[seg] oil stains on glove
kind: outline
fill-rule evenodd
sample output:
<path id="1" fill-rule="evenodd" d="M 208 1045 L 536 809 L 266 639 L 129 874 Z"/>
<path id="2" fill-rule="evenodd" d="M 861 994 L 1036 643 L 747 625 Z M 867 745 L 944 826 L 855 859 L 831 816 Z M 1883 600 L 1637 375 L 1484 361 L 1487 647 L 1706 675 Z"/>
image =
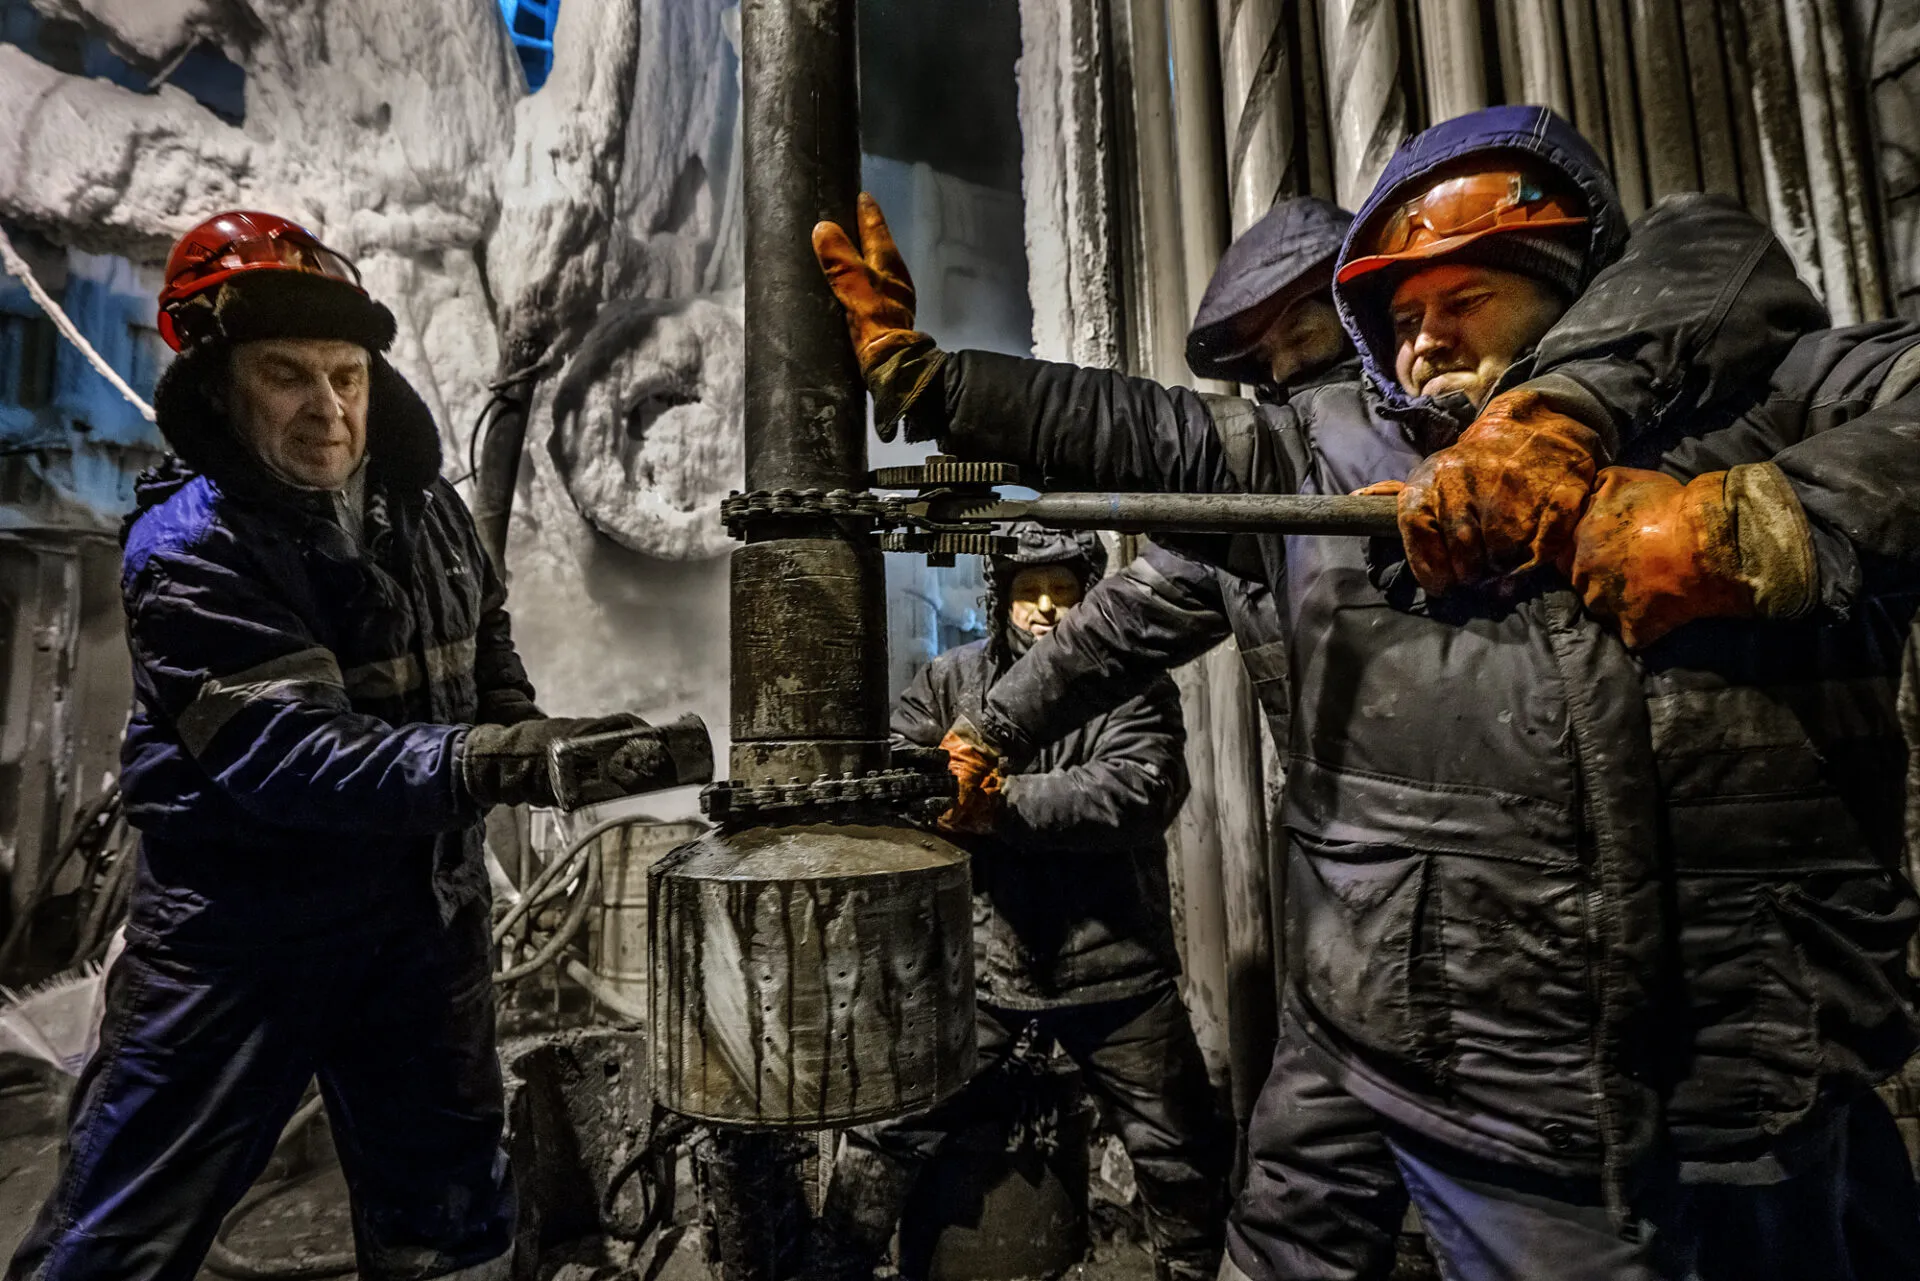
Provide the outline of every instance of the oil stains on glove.
<path id="1" fill-rule="evenodd" d="M 1791 618 L 1807 612 L 1817 598 L 1818 571 L 1809 525 L 1791 486 L 1779 468 L 1768 462 L 1703 474 L 1685 483 L 1659 472 L 1625 468 L 1603 469 L 1570 557 L 1569 577 L 1591 613 L 1617 623 L 1622 639 L 1630 648 L 1644 648 L 1688 622 L 1711 618 Z"/>
<path id="2" fill-rule="evenodd" d="M 1399 495 L 1398 518 L 1410 568 L 1431 595 L 1560 564 L 1570 549 L 1605 449 L 1600 435 L 1584 423 L 1560 411 L 1549 397 L 1523 386 L 1495 397 L 1455 443 L 1430 455 L 1412 472 Z"/>
<path id="3" fill-rule="evenodd" d="M 811 237 L 815 254 L 834 294 L 845 309 L 856 360 L 873 397 L 876 426 L 884 440 L 892 440 L 895 425 L 934 382 L 946 359 L 930 336 L 915 329 L 916 296 L 910 273 L 875 199 L 863 192 L 858 199 L 859 249 L 841 226 L 828 220 L 816 224 Z"/>

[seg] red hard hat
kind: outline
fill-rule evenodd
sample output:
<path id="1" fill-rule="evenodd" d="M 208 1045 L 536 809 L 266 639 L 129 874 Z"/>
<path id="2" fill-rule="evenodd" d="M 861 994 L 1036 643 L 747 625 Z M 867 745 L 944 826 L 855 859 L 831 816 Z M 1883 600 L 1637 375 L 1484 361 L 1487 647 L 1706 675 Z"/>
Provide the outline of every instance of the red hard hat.
<path id="1" fill-rule="evenodd" d="M 240 274 L 263 271 L 293 272 L 341 283 L 367 300 L 357 268 L 300 225 L 271 213 L 230 210 L 206 219 L 182 235 L 169 254 L 159 300 L 158 331 L 176 353 L 186 344 L 175 322 L 182 304 Z"/>

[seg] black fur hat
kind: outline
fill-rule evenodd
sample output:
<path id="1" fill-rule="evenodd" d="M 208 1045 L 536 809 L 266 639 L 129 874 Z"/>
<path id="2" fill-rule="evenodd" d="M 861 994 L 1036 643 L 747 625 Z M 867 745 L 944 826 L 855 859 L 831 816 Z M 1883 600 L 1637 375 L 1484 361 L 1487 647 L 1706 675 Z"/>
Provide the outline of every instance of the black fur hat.
<path id="1" fill-rule="evenodd" d="M 392 311 L 350 284 L 315 274 L 290 271 L 263 271 L 238 274 L 215 287 L 172 304 L 170 315 L 186 351 L 207 345 L 280 338 L 337 340 L 357 343 L 377 355 L 390 349 L 398 328 Z"/>

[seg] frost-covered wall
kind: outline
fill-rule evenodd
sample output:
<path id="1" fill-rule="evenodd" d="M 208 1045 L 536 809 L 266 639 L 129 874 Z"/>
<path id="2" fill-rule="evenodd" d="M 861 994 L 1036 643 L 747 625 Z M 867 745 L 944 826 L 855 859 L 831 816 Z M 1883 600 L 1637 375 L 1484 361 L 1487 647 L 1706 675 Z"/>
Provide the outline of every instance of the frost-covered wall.
<path id="1" fill-rule="evenodd" d="M 729 7 L 718 0 L 577 0 L 561 7 L 551 79 L 530 97 L 494 0 L 32 0 L 44 15 L 81 22 L 128 60 L 157 74 L 195 42 L 212 43 L 247 73 L 244 123 L 230 124 L 170 84 L 148 93 L 64 73 L 0 43 L 0 215 L 68 245 L 156 264 L 178 232 L 217 209 L 255 206 L 294 216 L 358 262 L 369 286 L 401 319 L 393 359 L 437 413 L 452 476 L 467 471 L 468 436 L 493 380 L 506 370 L 541 361 L 508 558 L 523 647 L 548 705 L 561 713 L 620 705 L 662 711 L 693 706 L 724 726 L 724 541 L 717 501 L 738 484 L 741 344 L 737 199 L 731 199 L 737 71 Z"/>

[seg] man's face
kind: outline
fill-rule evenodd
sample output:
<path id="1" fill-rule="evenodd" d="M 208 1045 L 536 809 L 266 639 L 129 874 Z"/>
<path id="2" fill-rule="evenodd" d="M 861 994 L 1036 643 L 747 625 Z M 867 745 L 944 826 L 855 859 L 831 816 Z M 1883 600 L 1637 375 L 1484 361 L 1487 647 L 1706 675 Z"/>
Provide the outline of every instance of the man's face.
<path id="1" fill-rule="evenodd" d="M 1012 578 L 1010 616 L 1013 624 L 1038 637 L 1051 632 L 1065 614 L 1082 600 L 1081 582 L 1077 574 L 1064 564 L 1021 567 Z"/>
<path id="2" fill-rule="evenodd" d="M 1411 273 L 1397 286 L 1390 303 L 1396 350 L 1395 373 L 1402 387 L 1413 395 L 1430 397 L 1455 392 L 1465 393 L 1477 409 L 1484 404 L 1500 377 L 1517 357 L 1532 347 L 1565 311 L 1567 305 L 1552 289 L 1527 275 L 1476 266 L 1443 263 Z"/>
<path id="3" fill-rule="evenodd" d="M 231 354 L 229 411 L 235 428 L 264 464 L 283 479 L 307 489 L 335 490 L 345 486 L 365 455 L 370 361 L 366 348 L 344 340 L 276 339 L 240 343 Z"/>
<path id="4" fill-rule="evenodd" d="M 1262 341 L 1263 349 L 1268 352 L 1272 381 L 1283 387 L 1300 376 L 1315 374 L 1336 362 L 1346 351 L 1346 335 L 1332 301 L 1321 291 L 1296 300 L 1279 315 Z"/>

